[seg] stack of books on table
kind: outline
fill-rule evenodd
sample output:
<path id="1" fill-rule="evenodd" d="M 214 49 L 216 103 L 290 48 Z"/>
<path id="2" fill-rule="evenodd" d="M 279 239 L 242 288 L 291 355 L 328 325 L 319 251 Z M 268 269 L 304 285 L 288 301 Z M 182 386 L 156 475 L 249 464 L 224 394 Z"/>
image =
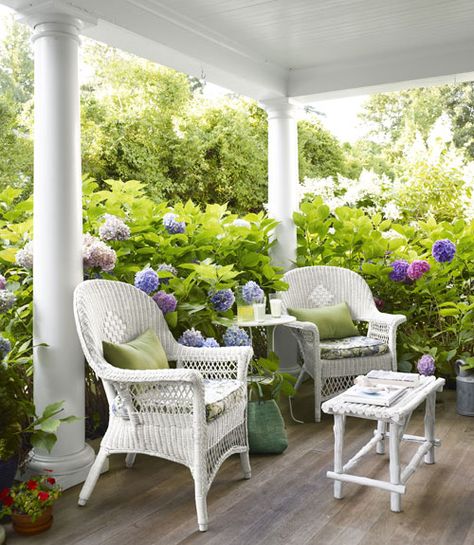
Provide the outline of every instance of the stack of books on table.
<path id="1" fill-rule="evenodd" d="M 357 384 L 350 388 L 343 394 L 345 402 L 357 403 L 389 407 L 408 390 L 405 386 L 377 385 L 369 385 L 369 386 Z"/>

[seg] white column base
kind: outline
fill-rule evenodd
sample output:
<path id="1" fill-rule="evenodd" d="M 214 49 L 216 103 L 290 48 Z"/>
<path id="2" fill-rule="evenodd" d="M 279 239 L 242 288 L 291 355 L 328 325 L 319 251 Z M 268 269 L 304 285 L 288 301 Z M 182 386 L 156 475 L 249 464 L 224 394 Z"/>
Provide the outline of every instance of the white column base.
<path id="1" fill-rule="evenodd" d="M 32 451 L 30 460 L 24 473 L 20 475 L 21 481 L 34 475 L 46 474 L 55 478 L 59 485 L 64 489 L 70 488 L 85 481 L 91 467 L 95 459 L 95 453 L 91 446 L 86 444 L 82 450 L 73 454 L 60 457 L 56 457 L 47 455 L 40 455 Z M 108 460 L 101 471 L 104 472 L 108 470 Z"/>

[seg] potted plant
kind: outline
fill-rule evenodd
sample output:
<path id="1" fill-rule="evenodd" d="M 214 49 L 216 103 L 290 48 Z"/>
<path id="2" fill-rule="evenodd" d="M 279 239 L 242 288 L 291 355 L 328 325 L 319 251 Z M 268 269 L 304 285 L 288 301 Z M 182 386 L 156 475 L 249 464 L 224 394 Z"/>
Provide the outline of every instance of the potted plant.
<path id="1" fill-rule="evenodd" d="M 40 416 L 36 415 L 35 407 L 28 392 L 25 377 L 22 372 L 22 365 L 11 361 L 7 364 L 4 360 L 0 365 L 0 490 L 11 487 L 18 466 L 22 466 L 31 447 L 39 448 L 51 451 L 57 439 L 56 432 L 61 423 L 73 421 L 76 417 L 71 416 L 62 418 L 58 416 L 62 411 L 63 401 L 50 404 L 44 410 Z"/>
<path id="2" fill-rule="evenodd" d="M 32 477 L 27 481 L 16 484 L 10 488 L 6 488 L 0 491 L 0 498 L 1 504 L 0 517 L 5 516 L 11 516 L 13 527 L 17 533 L 21 534 L 30 535 L 36 534 L 44 531 L 50 528 L 53 520 L 52 513 L 52 507 L 61 494 L 61 489 L 56 483 L 55 479 L 46 475 Z"/>
<path id="3" fill-rule="evenodd" d="M 291 396 L 294 392 L 294 386 L 295 379 L 292 375 L 279 372 L 279 358 L 274 352 L 270 352 L 269 356 L 265 358 L 260 358 L 253 363 L 252 379 L 249 384 L 248 425 L 248 433 L 250 452 L 254 454 L 278 454 L 286 450 L 288 443 L 284 420 L 277 402 L 281 395 Z"/>

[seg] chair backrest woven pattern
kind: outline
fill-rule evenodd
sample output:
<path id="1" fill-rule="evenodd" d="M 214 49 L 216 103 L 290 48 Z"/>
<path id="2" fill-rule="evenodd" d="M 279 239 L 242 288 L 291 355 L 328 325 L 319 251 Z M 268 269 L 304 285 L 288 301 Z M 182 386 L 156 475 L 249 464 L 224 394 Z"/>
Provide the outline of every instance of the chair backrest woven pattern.
<path id="1" fill-rule="evenodd" d="M 311 266 L 294 269 L 284 275 L 283 280 L 289 284 L 289 290 L 280 293 L 285 308 L 311 308 L 319 306 L 327 306 L 344 302 L 348 304 L 353 319 L 359 319 L 375 311 L 375 305 L 370 288 L 362 277 L 349 269 L 331 266 Z"/>

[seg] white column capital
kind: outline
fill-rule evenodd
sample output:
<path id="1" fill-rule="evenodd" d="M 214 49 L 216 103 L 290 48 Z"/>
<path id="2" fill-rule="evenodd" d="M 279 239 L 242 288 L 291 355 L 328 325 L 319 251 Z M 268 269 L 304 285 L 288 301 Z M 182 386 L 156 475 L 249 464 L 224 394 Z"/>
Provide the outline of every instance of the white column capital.
<path id="1" fill-rule="evenodd" d="M 285 97 L 275 98 L 260 101 L 267 114 L 269 119 L 296 119 L 301 110 L 301 105 L 292 99 Z"/>
<path id="2" fill-rule="evenodd" d="M 61 36 L 68 36 L 77 39 L 78 34 L 84 27 L 97 25 L 97 19 L 93 17 L 88 13 L 71 5 L 67 5 L 60 1 L 56 0 L 43 0 L 45 1 L 29 2 L 15 8 L 19 15 L 19 20 L 24 23 L 32 27 L 35 31 L 33 41 L 39 37 L 56 35 Z"/>

